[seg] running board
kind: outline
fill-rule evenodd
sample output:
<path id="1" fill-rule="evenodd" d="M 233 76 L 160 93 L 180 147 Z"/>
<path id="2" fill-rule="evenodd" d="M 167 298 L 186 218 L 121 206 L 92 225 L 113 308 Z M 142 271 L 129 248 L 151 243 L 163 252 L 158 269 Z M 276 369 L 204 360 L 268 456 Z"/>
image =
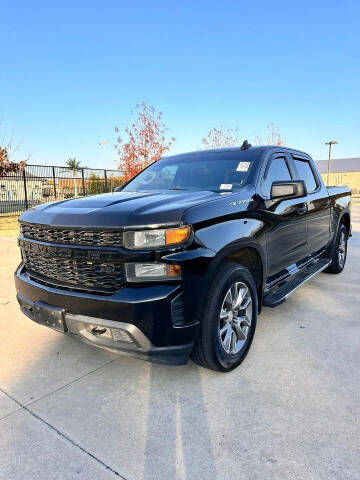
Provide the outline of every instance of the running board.
<path id="1" fill-rule="evenodd" d="M 269 307 L 275 307 L 285 301 L 287 297 L 316 275 L 321 272 L 325 269 L 331 264 L 331 260 L 326 258 L 316 262 L 309 267 L 301 271 L 276 290 L 265 294 L 264 298 L 263 305 Z"/>

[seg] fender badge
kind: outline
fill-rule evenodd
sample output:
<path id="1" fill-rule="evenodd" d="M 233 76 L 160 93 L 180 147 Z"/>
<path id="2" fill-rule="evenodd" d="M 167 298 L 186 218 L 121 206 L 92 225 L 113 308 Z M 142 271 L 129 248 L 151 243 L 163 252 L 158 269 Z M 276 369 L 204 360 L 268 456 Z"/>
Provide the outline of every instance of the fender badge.
<path id="1" fill-rule="evenodd" d="M 229 205 L 232 206 L 240 205 L 241 204 L 250 203 L 251 201 L 251 199 L 244 199 L 246 200 L 241 200 L 232 202 L 231 201 Z"/>

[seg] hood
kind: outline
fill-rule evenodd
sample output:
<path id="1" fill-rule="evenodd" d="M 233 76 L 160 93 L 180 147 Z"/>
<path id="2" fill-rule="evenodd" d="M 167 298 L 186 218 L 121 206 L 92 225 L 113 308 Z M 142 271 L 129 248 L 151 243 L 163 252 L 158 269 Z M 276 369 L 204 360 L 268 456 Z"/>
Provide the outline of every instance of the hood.
<path id="1" fill-rule="evenodd" d="M 181 222 L 184 211 L 191 207 L 197 206 L 218 198 L 222 198 L 221 194 L 209 191 L 165 191 L 160 192 L 118 192 L 71 199 L 40 205 L 25 212 L 20 216 L 20 221 L 58 226 L 97 227 L 126 227 L 150 225 L 177 224 Z"/>

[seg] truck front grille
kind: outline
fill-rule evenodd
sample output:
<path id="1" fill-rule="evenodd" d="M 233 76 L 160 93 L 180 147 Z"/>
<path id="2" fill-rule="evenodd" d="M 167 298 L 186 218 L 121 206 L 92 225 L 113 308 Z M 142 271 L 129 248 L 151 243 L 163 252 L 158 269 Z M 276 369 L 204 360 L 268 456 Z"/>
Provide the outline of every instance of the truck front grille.
<path id="1" fill-rule="evenodd" d="M 102 246 L 110 246 L 123 247 L 123 231 L 117 231 L 95 230 L 72 229 L 57 227 L 53 227 L 35 224 L 20 223 L 20 232 L 23 237 L 42 242 L 57 244 L 79 245 Z"/>
<path id="2" fill-rule="evenodd" d="M 85 259 L 66 259 L 53 257 L 50 253 L 44 252 L 33 251 L 30 245 L 23 245 L 22 250 L 24 263 L 30 275 L 34 273 L 37 277 L 39 274 L 46 283 L 54 284 L 66 284 L 75 286 L 79 289 L 84 289 L 114 291 L 119 290 L 125 282 L 124 264 L 108 263 L 102 263 L 94 261 L 89 261 Z"/>

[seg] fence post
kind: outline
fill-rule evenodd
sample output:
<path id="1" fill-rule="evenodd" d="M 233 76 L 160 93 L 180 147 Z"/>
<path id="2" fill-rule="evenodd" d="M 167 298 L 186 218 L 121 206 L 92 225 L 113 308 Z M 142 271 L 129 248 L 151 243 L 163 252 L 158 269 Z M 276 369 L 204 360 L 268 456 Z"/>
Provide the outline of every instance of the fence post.
<path id="1" fill-rule="evenodd" d="M 56 183 L 55 171 L 55 167 L 53 165 L 52 167 L 53 180 L 54 184 L 54 195 L 55 199 L 57 198 Z"/>
<path id="2" fill-rule="evenodd" d="M 104 184 L 105 190 L 107 193 L 107 173 L 105 169 L 104 170 Z"/>
<path id="3" fill-rule="evenodd" d="M 86 195 L 85 188 L 84 171 L 84 168 L 81 169 L 82 173 L 82 180 L 83 196 L 85 196 Z"/>
<path id="4" fill-rule="evenodd" d="M 28 205 L 27 188 L 26 182 L 25 167 L 23 170 L 23 178 L 24 188 L 25 204 L 26 209 L 28 209 Z"/>

